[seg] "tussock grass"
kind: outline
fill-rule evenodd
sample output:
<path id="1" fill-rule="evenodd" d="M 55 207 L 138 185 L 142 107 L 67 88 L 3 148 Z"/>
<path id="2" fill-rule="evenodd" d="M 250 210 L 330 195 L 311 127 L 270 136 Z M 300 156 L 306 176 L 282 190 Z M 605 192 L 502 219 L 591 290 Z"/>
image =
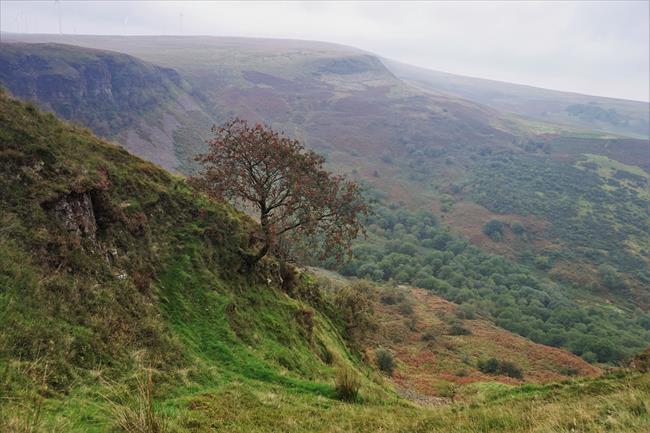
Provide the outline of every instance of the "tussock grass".
<path id="1" fill-rule="evenodd" d="M 361 382 L 355 372 L 346 367 L 341 367 L 338 371 L 336 377 L 335 387 L 338 398 L 344 401 L 353 402 L 357 400 L 359 396 L 359 390 L 361 386 Z"/>
<path id="2" fill-rule="evenodd" d="M 137 375 L 135 389 L 131 389 L 116 398 L 114 397 L 105 397 L 107 401 L 107 411 L 115 426 L 121 431 L 125 433 L 166 433 L 169 431 L 165 421 L 155 409 L 153 399 L 153 374 L 151 369 L 146 369 L 141 373 Z"/>

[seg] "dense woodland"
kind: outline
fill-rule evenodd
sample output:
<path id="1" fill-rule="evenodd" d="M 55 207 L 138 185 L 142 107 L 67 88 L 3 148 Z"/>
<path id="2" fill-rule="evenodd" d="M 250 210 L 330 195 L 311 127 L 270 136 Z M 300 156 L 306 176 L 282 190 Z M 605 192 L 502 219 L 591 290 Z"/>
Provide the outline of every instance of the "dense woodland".
<path id="1" fill-rule="evenodd" d="M 634 278 L 645 285 L 650 284 L 650 271 L 647 265 L 650 255 L 647 242 L 650 231 L 650 216 L 647 211 L 647 179 L 640 175 L 621 170 L 614 170 L 610 177 L 597 174 L 598 164 L 590 161 L 583 161 L 575 165 L 546 158 L 527 156 L 502 155 L 493 157 L 478 167 L 473 184 L 472 197 L 480 204 L 497 213 L 540 216 L 550 222 L 547 237 L 560 239 L 564 243 L 560 249 L 549 249 L 543 253 L 549 266 L 558 260 L 573 261 L 577 259 L 592 263 L 596 266 L 607 264 L 607 275 L 614 275 L 620 271 Z M 623 280 L 608 278 L 604 285 L 609 289 L 620 290 L 626 288 Z"/>
<path id="2" fill-rule="evenodd" d="M 579 303 L 571 298 L 578 288 L 553 282 L 543 276 L 533 268 L 512 262 L 504 257 L 490 254 L 470 245 L 466 239 L 451 233 L 441 225 L 435 215 L 425 210 L 414 212 L 394 206 L 378 205 L 368 222 L 369 238 L 357 242 L 353 250 L 353 259 L 340 270 L 345 275 L 398 283 L 407 283 L 428 289 L 445 298 L 464 305 L 473 311 L 491 318 L 500 326 L 541 343 L 566 348 L 592 362 L 618 362 L 643 349 L 650 341 L 650 314 L 639 311 L 630 313 L 603 306 L 583 298 Z"/>

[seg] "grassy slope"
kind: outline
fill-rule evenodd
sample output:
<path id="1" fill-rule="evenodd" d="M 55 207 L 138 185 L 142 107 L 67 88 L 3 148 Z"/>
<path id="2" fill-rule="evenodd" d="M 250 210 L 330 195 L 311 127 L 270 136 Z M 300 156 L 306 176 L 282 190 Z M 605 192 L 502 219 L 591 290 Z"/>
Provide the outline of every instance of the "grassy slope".
<path id="1" fill-rule="evenodd" d="M 513 362 L 522 368 L 525 382 L 547 382 L 567 379 L 569 370 L 573 375 L 592 376 L 598 373 L 599 369 L 562 350 L 535 343 L 499 328 L 481 316 L 464 319 L 458 310 L 458 306 L 421 289 L 410 289 L 410 296 L 414 302 L 413 314 L 400 312 L 398 306 L 376 305 L 381 311 L 382 331 L 377 337 L 381 345 L 393 349 L 399 361 L 403 361 L 404 369 L 398 369 L 398 380 L 407 388 L 434 395 L 451 391 L 450 387 L 478 381 L 489 381 L 495 379 L 480 372 L 476 367 L 478 361 L 492 357 Z M 448 328 L 456 319 L 469 331 L 469 335 L 451 335 Z M 503 376 L 498 379 L 508 383 L 522 382 Z M 433 341 L 424 341 L 426 333 L 434 337 Z"/>
<path id="2" fill-rule="evenodd" d="M 96 138 L 88 131 L 63 124 L 51 116 L 1 95 L 2 230 L 0 234 L 0 306 L 2 331 L 0 338 L 3 398 L 12 403 L 2 417 L 26 416 L 37 394 L 73 400 L 64 411 L 81 425 L 105 422 L 107 415 L 75 406 L 75 395 L 81 393 L 81 405 L 102 406 L 99 394 L 108 384 L 123 382 L 143 368 L 154 368 L 162 384 L 184 383 L 186 391 L 231 382 L 276 384 L 296 392 L 331 397 L 334 367 L 320 360 L 323 350 L 331 351 L 338 365 L 351 364 L 352 359 L 329 318 L 316 313 L 311 337 L 296 318 L 298 313 L 312 308 L 284 294 L 266 280 L 275 274 L 245 275 L 237 271 L 241 264 L 237 249 L 247 247 L 251 221 L 227 206 L 220 206 L 193 195 L 183 181 Z M 66 232 L 41 204 L 70 193 L 92 192 L 94 210 L 99 226 L 97 242 Z M 24 407 L 17 413 L 11 407 Z M 108 250 L 114 258 L 106 260 Z"/>
<path id="3" fill-rule="evenodd" d="M 167 431 L 191 432 L 216 431 L 489 431 L 551 431 L 582 423 L 591 431 L 642 431 L 647 424 L 648 376 L 611 377 L 592 382 L 574 382 L 563 385 L 510 387 L 499 385 L 472 385 L 463 403 L 422 410 L 396 398 L 381 378 L 355 359 L 338 335 L 336 322 L 299 299 L 302 292 L 312 286 L 307 279 L 297 286 L 298 297 L 290 298 L 273 284 L 272 262 L 258 275 L 241 274 L 237 249 L 247 247 L 251 221 L 230 208 L 193 195 L 184 182 L 77 127 L 67 125 L 31 106 L 11 100 L 0 94 L 0 189 L 2 193 L 0 246 L 0 429 L 4 432 L 112 432 L 126 408 L 138 409 L 138 383 L 152 371 L 155 416 L 165 422 Z M 90 193 L 98 226 L 97 241 L 64 231 L 42 204 L 70 194 Z M 348 404 L 333 399 L 333 371 L 343 364 L 357 371 L 362 382 L 362 403 Z M 296 313 L 312 309 L 315 323 L 312 335 L 296 319 Z"/>
<path id="4" fill-rule="evenodd" d="M 572 376 L 582 376 L 593 377 L 602 371 L 564 350 L 538 344 L 496 326 L 485 317 L 473 313 L 464 315 L 462 308 L 435 295 L 430 291 L 402 285 L 396 287 L 376 285 L 370 290 L 377 321 L 377 328 L 362 340 L 366 359 L 374 359 L 374 349 L 381 347 L 389 349 L 395 356 L 397 363 L 393 378 L 399 389 L 406 396 L 413 392 L 426 400 L 430 397 L 452 398 L 461 386 L 471 383 L 497 380 L 507 384 L 528 383 L 543 383 L 568 379 Z M 522 369 L 523 378 L 518 380 L 504 375 L 488 376 L 477 369 L 478 362 L 492 357 L 512 362 Z M 310 268 L 323 286 L 336 287 L 349 284 L 342 276 L 323 269 Z M 458 335 L 450 330 L 454 323 L 467 330 L 467 335 Z"/>

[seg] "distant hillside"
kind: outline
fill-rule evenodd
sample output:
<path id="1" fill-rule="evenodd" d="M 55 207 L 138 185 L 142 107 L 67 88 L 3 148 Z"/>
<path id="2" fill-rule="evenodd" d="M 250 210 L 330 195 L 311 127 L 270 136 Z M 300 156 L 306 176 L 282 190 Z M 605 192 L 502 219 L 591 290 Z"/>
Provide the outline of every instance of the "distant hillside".
<path id="1" fill-rule="evenodd" d="M 470 315 L 488 318 L 502 327 L 539 343 L 564 348 L 591 361 L 620 362 L 643 350 L 650 342 L 648 327 L 650 315 L 637 307 L 648 303 L 648 290 L 626 286 L 620 273 L 606 266 L 593 275 L 579 277 L 594 278 L 583 286 L 574 286 L 570 277 L 550 279 L 551 273 L 543 271 L 557 267 L 557 256 L 545 255 L 536 256 L 530 253 L 518 259 L 518 264 L 502 255 L 490 254 L 468 243 L 468 239 L 451 233 L 434 213 L 424 210 L 413 211 L 393 205 L 376 207 L 368 222 L 368 239 L 358 239 L 353 246 L 353 258 L 339 270 L 343 275 L 417 286 L 459 304 Z M 490 243 L 502 245 L 503 239 L 496 242 L 491 238 L 508 237 L 512 243 L 533 244 L 536 237 L 529 222 L 493 220 L 488 226 L 492 231 L 483 235 Z M 590 229 L 566 234 L 572 240 L 583 236 Z M 597 282 L 601 277 L 609 286 L 599 291 Z M 617 256 L 612 259 L 624 259 L 623 252 L 612 249 Z M 603 237 L 597 241 L 606 244 L 614 241 Z M 454 211 L 462 223 L 464 214 Z M 417 305 L 428 303 L 420 296 Z M 397 342 L 406 335 L 401 331 Z"/>
<path id="2" fill-rule="evenodd" d="M 179 72 L 201 96 L 215 123 L 237 116 L 265 121 L 305 140 L 309 146 L 327 154 L 333 164 L 350 169 L 356 167 L 370 174 L 374 165 L 384 166 L 382 159 L 406 157 L 412 163 L 420 158 L 415 151 L 436 157 L 467 146 L 473 147 L 509 145 L 514 137 L 500 120 L 498 112 L 462 99 L 428 94 L 406 85 L 391 73 L 376 56 L 352 48 L 331 44 L 303 41 L 207 37 L 102 37 L 62 35 L 19 35 L 14 37 L 20 40 L 61 42 L 99 49 L 119 51 Z M 13 36 L 5 36 L 4 41 L 11 41 Z"/>
<path id="3" fill-rule="evenodd" d="M 546 122 L 559 123 L 583 129 L 594 130 L 632 137 L 648 139 L 650 135 L 650 103 L 646 102 L 600 97 L 545 89 L 528 86 L 451 74 L 412 66 L 389 60 L 383 60 L 388 68 L 398 77 L 427 91 L 461 97 L 504 111 Z"/>
<path id="4" fill-rule="evenodd" d="M 173 146 L 174 132 L 182 125 L 189 122 L 188 117 L 189 112 L 201 116 L 203 110 L 189 93 L 189 86 L 174 69 L 159 67 L 121 53 L 83 48 L 59 44 L 4 44 L 0 44 L 0 83 L 16 96 L 37 102 L 47 109 L 68 120 L 73 120 L 89 127 L 99 135 L 116 139 L 124 144 L 133 152 L 170 169 L 178 169 L 180 163 Z"/>

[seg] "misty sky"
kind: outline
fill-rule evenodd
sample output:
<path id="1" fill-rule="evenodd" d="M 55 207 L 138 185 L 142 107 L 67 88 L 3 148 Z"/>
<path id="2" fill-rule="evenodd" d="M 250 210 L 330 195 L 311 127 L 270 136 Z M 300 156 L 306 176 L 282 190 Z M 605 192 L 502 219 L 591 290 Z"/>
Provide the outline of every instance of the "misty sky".
<path id="1" fill-rule="evenodd" d="M 38 1 L 24 2 L 1 0 L 0 5 L 2 32 L 150 35 L 154 34 L 213 35 L 308 39 L 340 43 L 357 47 L 403 62 L 447 72 L 590 94 L 648 101 L 650 97 L 650 66 L 649 1 L 605 2 L 411 2 L 202 2 Z"/>

